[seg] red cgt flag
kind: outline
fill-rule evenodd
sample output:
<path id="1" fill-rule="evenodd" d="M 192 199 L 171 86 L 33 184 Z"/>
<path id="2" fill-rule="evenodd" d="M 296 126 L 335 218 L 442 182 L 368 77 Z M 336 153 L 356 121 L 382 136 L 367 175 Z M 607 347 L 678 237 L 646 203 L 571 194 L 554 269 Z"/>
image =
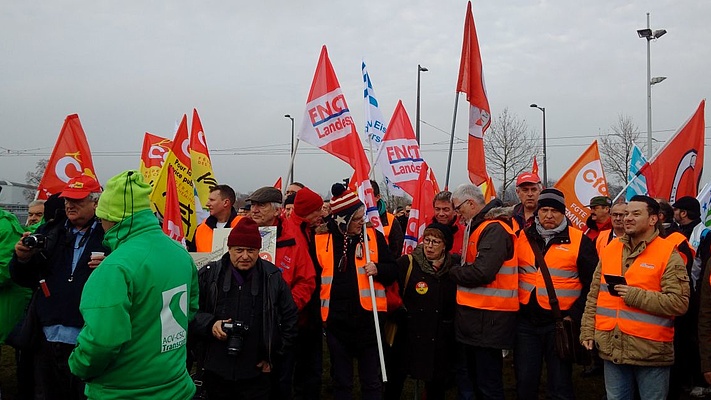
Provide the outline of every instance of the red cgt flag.
<path id="1" fill-rule="evenodd" d="M 640 173 L 646 177 L 649 196 L 669 199 L 671 204 L 679 198 L 686 196 L 696 197 L 704 163 L 704 146 L 705 124 L 704 112 L 705 108 L 705 100 L 702 100 L 692 117 L 679 129 L 650 162 L 641 169 Z"/>
<path id="2" fill-rule="evenodd" d="M 70 179 L 82 174 L 92 177 L 98 181 L 96 176 L 89 145 L 77 114 L 73 114 L 66 117 L 43 176 L 38 187 L 38 199 L 47 199 L 51 194 L 61 192 Z"/>
<path id="3" fill-rule="evenodd" d="M 490 109 L 485 86 L 481 56 L 472 11 L 471 2 L 468 2 L 464 28 L 464 35 L 457 88 L 457 92 L 463 92 L 467 94 L 467 100 L 470 104 L 469 115 L 468 164 L 469 178 L 472 183 L 478 186 L 485 182 L 488 176 L 484 153 L 483 137 L 490 124 Z"/>
<path id="4" fill-rule="evenodd" d="M 166 193 L 166 204 L 162 229 L 169 237 L 185 245 L 185 239 L 182 226 L 182 220 L 179 201 L 175 179 L 172 165 L 168 165 L 168 171 Z"/>
<path id="5" fill-rule="evenodd" d="M 420 188 L 413 200 L 405 232 L 405 238 L 403 246 L 403 255 L 410 254 L 414 249 L 422 238 L 423 233 L 426 227 L 432 220 L 435 214 L 433 206 L 434 196 L 440 191 L 436 181 L 434 173 L 427 163 L 423 161 L 418 178 Z"/>

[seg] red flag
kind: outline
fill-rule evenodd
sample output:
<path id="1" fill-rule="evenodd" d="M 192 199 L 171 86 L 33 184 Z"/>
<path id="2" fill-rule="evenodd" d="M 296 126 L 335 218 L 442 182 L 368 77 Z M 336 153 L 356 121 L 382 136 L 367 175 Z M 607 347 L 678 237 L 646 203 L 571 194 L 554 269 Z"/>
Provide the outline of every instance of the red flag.
<path id="1" fill-rule="evenodd" d="M 282 188 L 282 177 L 279 177 L 277 181 L 275 182 L 274 187 L 280 190 L 281 192 Z"/>
<path id="2" fill-rule="evenodd" d="M 410 254 L 414 249 L 422 238 L 425 227 L 431 222 L 434 216 L 433 200 L 435 195 L 440 191 L 435 178 L 434 171 L 423 161 L 418 178 L 420 189 L 413 198 L 413 200 L 405 232 L 405 238 L 403 248 L 403 255 Z"/>
<path id="3" fill-rule="evenodd" d="M 77 114 L 73 114 L 66 117 L 43 176 L 38 187 L 38 199 L 47 199 L 50 195 L 62 191 L 65 186 L 70 179 L 82 174 L 89 176 L 97 180 L 89 145 Z"/>
<path id="4" fill-rule="evenodd" d="M 705 108 L 705 100 L 702 100 L 694 114 L 667 142 L 651 161 L 642 168 L 640 173 L 646 177 L 648 191 L 650 196 L 668 199 L 671 203 L 684 196 L 696 197 L 702 172 L 704 160 L 704 146 L 705 124 L 704 112 Z"/>
<path id="5" fill-rule="evenodd" d="M 168 165 L 168 173 L 166 191 L 166 204 L 162 229 L 170 238 L 182 243 L 185 245 L 185 239 L 182 226 L 182 220 L 179 201 L 175 179 L 172 165 Z"/>
<path id="6" fill-rule="evenodd" d="M 602 167 L 597 141 L 594 141 L 556 183 L 554 187 L 560 190 L 564 194 L 566 203 L 566 215 L 575 227 L 582 230 L 585 226 L 586 220 L 590 213 L 587 206 L 592 198 L 596 196 L 608 196 L 607 182 Z"/>
<path id="7" fill-rule="evenodd" d="M 532 172 L 533 174 L 538 175 L 538 171 L 539 169 L 537 161 L 535 154 L 533 158 Z"/>
<path id="8" fill-rule="evenodd" d="M 145 132 L 140 164 L 140 170 L 144 178 L 144 181 L 153 186 L 154 182 L 159 176 L 163 165 L 169 153 L 172 146 L 172 140 L 155 135 Z"/>
<path id="9" fill-rule="evenodd" d="M 208 200 L 210 189 L 218 184 L 214 174 L 204 132 L 197 110 L 193 108 L 193 114 L 190 138 L 190 150 L 192 174 L 196 191 L 199 199 L 202 204 L 206 204 Z"/>
<path id="10" fill-rule="evenodd" d="M 480 185 L 485 182 L 488 176 L 485 160 L 484 152 L 483 137 L 490 124 L 490 109 L 486 91 L 479 45 L 470 2 L 468 2 L 464 28 L 464 35 L 457 88 L 457 92 L 463 92 L 467 94 L 467 100 L 470 104 L 469 117 L 468 162 L 469 180 L 476 185 Z"/>

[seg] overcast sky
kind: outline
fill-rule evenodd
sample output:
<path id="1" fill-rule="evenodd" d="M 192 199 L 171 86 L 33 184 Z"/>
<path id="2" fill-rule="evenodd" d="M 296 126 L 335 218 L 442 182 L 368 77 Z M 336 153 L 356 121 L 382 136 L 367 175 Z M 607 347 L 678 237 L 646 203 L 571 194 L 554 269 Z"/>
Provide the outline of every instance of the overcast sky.
<path id="1" fill-rule="evenodd" d="M 66 115 L 78 112 L 90 144 L 97 173 L 102 182 L 125 169 L 137 169 L 144 131 L 172 138 L 177 120 L 194 107 L 200 112 L 217 179 L 244 193 L 274 182 L 288 170 L 291 124 L 284 114 L 295 116 L 298 131 L 321 46 L 326 46 L 361 135 L 363 120 L 361 60 L 365 60 L 386 121 L 400 98 L 414 123 L 418 63 L 430 69 L 421 76 L 422 153 L 443 185 L 466 7 L 465 0 L 261 1 L 254 2 L 176 1 L 123 1 L 4 2 L 0 20 L 0 122 L 0 178 L 21 182 L 40 158 L 48 158 Z M 646 133 L 646 41 L 637 37 L 636 29 L 646 28 L 646 11 L 651 13 L 651 29 L 667 29 L 667 35 L 652 43 L 652 76 L 668 76 L 667 80 L 653 87 L 653 127 L 655 140 L 664 141 L 694 112 L 700 100 L 711 94 L 710 1 L 633 1 L 605 0 L 581 2 L 575 1 L 485 0 L 472 3 L 492 115 L 496 117 L 504 108 L 525 120 L 534 132 L 541 133 L 541 112 L 528 107 L 531 102 L 546 108 L 550 179 L 557 179 L 595 138 L 608 132 L 620 113 L 627 115 Z M 349 166 L 305 143 L 296 154 L 295 177 L 325 195 L 332 183 L 351 175 Z M 466 154 L 463 142 L 455 144 L 450 187 L 466 181 Z M 467 105 L 461 98 L 456 137 L 466 138 Z"/>

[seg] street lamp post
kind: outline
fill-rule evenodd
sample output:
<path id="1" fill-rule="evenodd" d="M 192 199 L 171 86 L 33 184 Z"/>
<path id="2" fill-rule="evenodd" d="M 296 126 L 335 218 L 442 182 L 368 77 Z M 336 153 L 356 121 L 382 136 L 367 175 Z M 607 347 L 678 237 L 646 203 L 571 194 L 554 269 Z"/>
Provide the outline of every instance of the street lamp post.
<path id="1" fill-rule="evenodd" d="M 417 87 L 417 91 L 416 114 L 416 140 L 419 145 L 420 142 L 420 78 L 421 72 L 427 72 L 428 69 L 418 64 Z"/>
<path id="2" fill-rule="evenodd" d="M 293 166 L 294 138 L 295 133 L 294 128 L 294 118 L 288 114 L 284 115 L 285 118 L 289 118 L 291 121 L 291 150 L 290 154 L 292 158 L 292 161 L 290 169 L 290 180 L 292 183 L 295 179 L 294 178 Z M 289 183 L 288 181 L 287 184 Z"/>
<path id="3" fill-rule="evenodd" d="M 637 30 L 638 36 L 647 40 L 647 148 L 648 158 L 651 159 L 653 153 L 652 150 L 652 119 L 651 112 L 652 114 L 651 106 L 651 86 L 662 81 L 665 77 L 654 78 L 654 82 L 651 76 L 651 48 L 650 43 L 652 39 L 657 39 L 667 33 L 667 31 L 663 29 L 653 31 L 650 27 L 650 13 L 646 13 L 647 19 L 647 28 Z"/>
<path id="4" fill-rule="evenodd" d="M 542 137 L 543 143 L 543 186 L 546 187 L 548 182 L 547 175 L 547 158 L 546 135 L 546 114 L 545 107 L 541 107 L 534 103 L 529 106 L 538 109 L 542 111 L 543 115 L 543 133 Z"/>

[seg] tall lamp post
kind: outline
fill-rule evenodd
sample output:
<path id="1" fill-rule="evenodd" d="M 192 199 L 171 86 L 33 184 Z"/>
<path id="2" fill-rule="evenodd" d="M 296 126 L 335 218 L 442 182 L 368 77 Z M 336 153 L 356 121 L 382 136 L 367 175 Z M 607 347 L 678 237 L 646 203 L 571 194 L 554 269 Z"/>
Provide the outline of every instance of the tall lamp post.
<path id="1" fill-rule="evenodd" d="M 647 20 L 647 28 L 637 30 L 639 37 L 647 40 L 647 147 L 648 159 L 651 159 L 653 153 L 652 150 L 652 140 L 651 91 L 651 86 L 664 80 L 667 77 L 655 77 L 654 80 L 651 76 L 651 63 L 650 59 L 651 57 L 650 44 L 651 40 L 659 38 L 668 32 L 664 29 L 656 30 L 652 31 L 650 27 L 650 14 L 646 12 Z"/>
<path id="2" fill-rule="evenodd" d="M 536 108 L 542 111 L 543 115 L 543 186 L 545 187 L 548 181 L 547 176 L 547 158 L 546 135 L 546 120 L 545 107 L 541 107 L 534 103 L 529 106 L 532 108 Z"/>
<path id="3" fill-rule="evenodd" d="M 294 177 L 293 167 L 294 137 L 295 133 L 294 128 L 294 118 L 289 114 L 284 115 L 285 118 L 289 118 L 291 121 L 291 150 L 290 154 L 292 158 L 292 161 L 290 169 L 290 177 L 291 177 L 290 181 L 292 182 L 295 180 Z M 291 182 L 287 182 L 287 184 L 289 183 Z"/>
<path id="4" fill-rule="evenodd" d="M 420 142 L 420 78 L 421 72 L 427 72 L 428 69 L 418 64 L 417 87 L 417 92 L 416 115 L 416 140 L 419 145 Z"/>

